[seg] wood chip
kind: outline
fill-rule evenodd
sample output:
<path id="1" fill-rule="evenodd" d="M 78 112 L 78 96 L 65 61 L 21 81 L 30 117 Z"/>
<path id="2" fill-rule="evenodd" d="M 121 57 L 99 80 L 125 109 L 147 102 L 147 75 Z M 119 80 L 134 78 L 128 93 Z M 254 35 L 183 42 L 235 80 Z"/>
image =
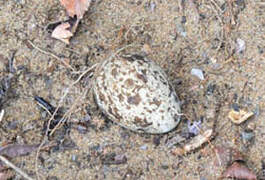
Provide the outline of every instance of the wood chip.
<path id="1" fill-rule="evenodd" d="M 228 117 L 232 122 L 236 124 L 240 124 L 242 123 L 254 115 L 254 113 L 252 112 L 247 112 L 243 110 L 240 109 L 239 111 L 236 111 L 232 109 L 232 110 L 229 112 Z"/>
<path id="2" fill-rule="evenodd" d="M 186 153 L 188 153 L 202 146 L 204 143 L 209 141 L 212 135 L 213 131 L 212 129 L 210 129 L 206 130 L 203 134 L 200 134 L 196 136 L 188 143 L 183 146 L 185 147 L 178 147 L 176 148 L 171 152 L 175 155 L 182 155 Z"/>

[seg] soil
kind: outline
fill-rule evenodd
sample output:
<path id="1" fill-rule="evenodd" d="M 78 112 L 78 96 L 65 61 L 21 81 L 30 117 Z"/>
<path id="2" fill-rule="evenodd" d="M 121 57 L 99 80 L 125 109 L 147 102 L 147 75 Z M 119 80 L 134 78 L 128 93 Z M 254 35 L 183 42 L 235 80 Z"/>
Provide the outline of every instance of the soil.
<path id="1" fill-rule="evenodd" d="M 213 148 L 218 146 L 235 148 L 243 153 L 246 166 L 257 175 L 259 179 L 265 178 L 265 123 L 264 119 L 265 97 L 265 35 L 265 6 L 263 1 L 241 0 L 180 1 L 142 0 L 95 0 L 83 18 L 69 45 L 52 38 L 47 26 L 54 22 L 67 20 L 67 14 L 59 1 L 50 0 L 46 1 L 12 0 L 0 2 L 0 108 L 5 110 L 5 114 L 0 124 L 0 147 L 9 144 L 39 144 L 44 142 L 50 146 L 39 152 L 33 152 L 26 156 L 15 157 L 9 160 L 33 178 L 46 179 L 192 179 L 209 180 L 218 178 L 224 169 L 213 166 L 215 155 Z M 90 90 L 92 73 L 85 74 L 80 81 L 76 81 L 81 74 L 93 65 L 109 57 L 121 48 L 126 48 L 120 53 L 135 53 L 144 55 L 152 59 L 165 70 L 181 100 L 183 117 L 178 127 L 169 133 L 161 135 L 138 134 L 123 128 L 108 120 L 97 108 Z M 195 150 L 184 155 L 172 155 L 173 149 L 193 138 L 188 128 L 188 122 L 194 122 L 202 119 L 201 130 L 214 129 L 214 139 Z M 55 107 L 60 106 L 58 117 L 65 115 L 66 122 L 47 138 L 44 129 L 51 116 L 34 100 L 35 96 L 41 97 Z M 254 112 L 254 116 L 238 126 L 227 117 L 232 108 L 243 109 L 248 112 Z M 190 73 L 193 68 L 202 69 L 204 77 L 203 81 Z M 13 179 L 23 179 L 19 174 L 10 169 Z M 241 136 L 249 132 L 253 133 L 253 139 Z M 72 68 L 64 65 L 61 61 L 68 63 Z M 179 134 L 184 141 L 178 140 Z"/>

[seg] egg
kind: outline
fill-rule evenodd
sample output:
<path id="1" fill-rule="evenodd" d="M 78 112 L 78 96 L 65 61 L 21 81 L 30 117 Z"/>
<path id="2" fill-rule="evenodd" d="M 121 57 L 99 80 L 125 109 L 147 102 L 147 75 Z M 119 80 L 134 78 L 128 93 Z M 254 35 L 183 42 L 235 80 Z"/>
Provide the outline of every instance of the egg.
<path id="1" fill-rule="evenodd" d="M 96 102 L 103 113 L 112 121 L 125 128 L 138 132 L 157 134 L 169 132 L 177 126 L 180 120 L 180 106 L 178 97 L 168 80 L 167 76 L 160 66 L 159 66 L 153 61 L 145 57 L 138 55 L 125 55 L 123 56 L 117 56 L 103 61 L 97 68 L 94 74 L 93 85 L 93 91 Z"/>

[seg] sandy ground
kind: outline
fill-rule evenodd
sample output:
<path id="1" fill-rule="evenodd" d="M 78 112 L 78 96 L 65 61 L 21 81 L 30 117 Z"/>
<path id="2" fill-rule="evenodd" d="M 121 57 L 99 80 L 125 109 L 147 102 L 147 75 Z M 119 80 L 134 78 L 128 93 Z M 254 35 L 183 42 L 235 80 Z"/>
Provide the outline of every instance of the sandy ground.
<path id="1" fill-rule="evenodd" d="M 43 139 L 43 126 L 50 116 L 34 100 L 35 95 L 42 97 L 56 107 L 60 105 L 62 114 L 66 113 L 68 125 L 59 129 L 48 139 L 56 145 L 39 153 L 36 167 L 36 151 L 30 155 L 9 159 L 35 179 L 38 171 L 39 179 L 195 179 L 206 180 L 217 179 L 222 171 L 211 166 L 215 156 L 211 149 L 216 146 L 226 146 L 238 149 L 245 155 L 246 165 L 262 179 L 265 163 L 265 123 L 264 119 L 265 95 L 265 39 L 265 24 L 264 1 L 240 0 L 233 1 L 232 8 L 226 0 L 206 0 L 180 2 L 171 0 L 96 0 L 85 15 L 69 46 L 52 38 L 46 28 L 49 23 L 67 19 L 66 12 L 58 1 L 50 0 L 46 1 L 10 0 L 0 2 L 0 80 L 10 80 L 10 87 L 0 99 L 1 108 L 5 110 L 5 115 L 0 124 L 0 146 L 7 144 L 40 144 Z M 137 134 L 108 121 L 99 111 L 90 92 L 90 76 L 85 76 L 75 85 L 71 86 L 83 72 L 94 64 L 103 60 L 119 49 L 131 45 L 123 52 L 143 53 L 163 67 L 174 86 L 182 102 L 182 112 L 186 114 L 178 128 L 168 134 L 160 135 Z M 214 128 L 216 134 L 211 146 L 207 144 L 188 154 L 179 156 L 171 154 L 172 148 L 168 145 L 177 134 L 187 139 L 187 118 L 192 121 L 203 119 L 201 130 Z M 255 113 L 254 117 L 239 125 L 235 125 L 228 118 L 228 113 L 236 104 L 241 108 Z M 193 67 L 203 70 L 204 81 L 190 74 Z M 249 131 L 254 134 L 254 138 L 246 141 L 241 134 Z M 60 63 L 53 55 L 69 63 L 73 70 Z M 21 179 L 20 175 L 10 170 L 13 174 L 12 179 Z M 49 53 L 43 54 L 38 47 Z M 12 68 L 8 65 L 13 58 Z M 246 47 L 240 48 L 240 43 Z"/>

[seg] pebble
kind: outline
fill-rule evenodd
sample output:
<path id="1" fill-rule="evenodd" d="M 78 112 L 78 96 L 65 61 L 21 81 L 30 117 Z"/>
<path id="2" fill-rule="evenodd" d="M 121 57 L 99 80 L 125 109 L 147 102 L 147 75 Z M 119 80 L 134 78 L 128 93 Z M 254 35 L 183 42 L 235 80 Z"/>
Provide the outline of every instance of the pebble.
<path id="1" fill-rule="evenodd" d="M 241 132 L 241 136 L 244 144 L 245 143 L 250 142 L 254 137 L 255 136 L 253 132 L 251 131 L 243 130 L 245 131 Z"/>
<path id="2" fill-rule="evenodd" d="M 201 80 L 204 80 L 204 75 L 202 70 L 201 69 L 193 68 L 192 67 L 191 74 L 192 75 L 193 75 L 197 77 Z"/>
<path id="3" fill-rule="evenodd" d="M 236 52 L 239 53 L 243 53 L 241 52 L 245 51 L 246 47 L 245 41 L 239 38 L 236 40 Z"/>

